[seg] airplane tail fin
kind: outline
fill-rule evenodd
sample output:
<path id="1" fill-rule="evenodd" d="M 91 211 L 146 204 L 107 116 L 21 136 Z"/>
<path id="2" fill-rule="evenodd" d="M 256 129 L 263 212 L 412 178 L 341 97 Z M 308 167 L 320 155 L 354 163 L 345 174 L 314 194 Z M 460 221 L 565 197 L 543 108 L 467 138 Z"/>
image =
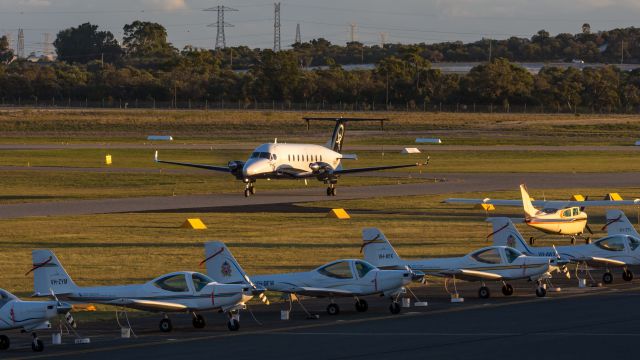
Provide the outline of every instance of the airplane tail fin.
<path id="1" fill-rule="evenodd" d="M 536 213 L 536 210 L 532 204 L 528 191 L 525 184 L 521 184 L 520 187 L 522 198 L 524 212 L 527 218 L 528 217 L 534 217 Z"/>
<path id="2" fill-rule="evenodd" d="M 342 149 L 343 141 L 345 133 L 345 129 L 346 121 L 339 119 L 337 119 L 335 125 L 332 136 L 324 146 L 336 152 L 341 153 Z"/>
<path id="3" fill-rule="evenodd" d="M 231 253 L 224 243 L 217 241 L 213 241 L 205 243 L 205 258 L 200 264 L 205 264 L 207 275 L 219 283 L 231 284 L 253 284 L 246 273 Z"/>
<path id="4" fill-rule="evenodd" d="M 491 217 L 486 220 L 492 223 L 492 233 L 487 236 L 486 238 L 493 237 L 493 245 L 498 246 L 508 246 L 516 249 L 526 254 L 533 254 L 532 249 L 527 244 L 513 223 L 510 218 L 502 217 Z"/>
<path id="5" fill-rule="evenodd" d="M 626 216 L 623 211 L 619 210 L 607 210 L 606 215 L 606 223 L 601 230 L 607 230 L 607 235 L 622 234 L 626 234 L 634 236 L 640 238 L 640 236 L 632 224 Z"/>
<path id="6" fill-rule="evenodd" d="M 33 272 L 34 276 L 34 293 L 40 296 L 48 296 L 52 291 L 56 294 L 64 294 L 71 293 L 79 288 L 77 286 L 68 274 L 54 253 L 51 250 L 43 249 L 32 251 L 33 268 L 27 274 Z"/>
<path id="7" fill-rule="evenodd" d="M 366 228 L 362 230 L 362 236 L 363 242 L 361 248 L 361 253 L 363 251 L 365 260 L 375 266 L 383 268 L 388 267 L 402 267 L 404 264 L 384 234 L 378 228 Z"/>

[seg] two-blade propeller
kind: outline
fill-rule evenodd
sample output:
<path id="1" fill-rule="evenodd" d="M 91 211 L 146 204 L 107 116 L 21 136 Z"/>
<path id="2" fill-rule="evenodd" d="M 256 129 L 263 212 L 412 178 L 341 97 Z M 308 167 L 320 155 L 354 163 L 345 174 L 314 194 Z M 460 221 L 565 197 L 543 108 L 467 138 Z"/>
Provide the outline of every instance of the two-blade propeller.
<path id="1" fill-rule="evenodd" d="M 61 302 L 56 295 L 52 288 L 50 290 L 51 296 L 55 299 L 56 303 L 56 310 L 59 315 L 63 315 L 66 323 L 73 328 L 76 328 L 77 326 L 73 317 L 71 313 L 72 307 L 70 304 Z"/>

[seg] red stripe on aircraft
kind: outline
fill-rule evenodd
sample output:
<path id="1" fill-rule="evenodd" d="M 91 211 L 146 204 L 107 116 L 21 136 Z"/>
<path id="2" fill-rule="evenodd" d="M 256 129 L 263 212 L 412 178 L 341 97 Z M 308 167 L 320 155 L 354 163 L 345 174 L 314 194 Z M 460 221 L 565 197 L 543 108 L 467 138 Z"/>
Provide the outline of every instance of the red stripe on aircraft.
<path id="1" fill-rule="evenodd" d="M 610 220 L 603 226 L 601 230 L 604 231 L 610 225 L 621 220 L 622 214 L 620 214 L 617 218 Z"/>
<path id="2" fill-rule="evenodd" d="M 25 273 L 25 276 L 37 269 L 44 266 L 52 261 L 52 256 L 50 256 L 47 260 L 39 264 L 33 264 L 33 267 L 29 271 Z"/>
<path id="3" fill-rule="evenodd" d="M 219 251 L 208 257 L 199 263 L 199 266 L 201 266 L 209 260 L 216 256 L 224 251 L 224 248 L 221 248 Z"/>

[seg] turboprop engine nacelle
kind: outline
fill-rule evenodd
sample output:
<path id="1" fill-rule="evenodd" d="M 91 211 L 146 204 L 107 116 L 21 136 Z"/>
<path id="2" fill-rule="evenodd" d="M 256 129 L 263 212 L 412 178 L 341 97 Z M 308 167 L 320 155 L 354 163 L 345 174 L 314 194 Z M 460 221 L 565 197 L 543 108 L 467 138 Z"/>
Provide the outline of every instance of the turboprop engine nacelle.
<path id="1" fill-rule="evenodd" d="M 227 166 L 230 170 L 231 173 L 237 176 L 238 174 L 242 174 L 242 170 L 245 164 L 245 162 L 237 160 L 232 160 L 234 161 L 229 161 Z"/>
<path id="2" fill-rule="evenodd" d="M 322 162 L 314 162 L 309 164 L 309 168 L 315 173 L 328 172 L 332 172 L 332 168 L 328 163 Z"/>

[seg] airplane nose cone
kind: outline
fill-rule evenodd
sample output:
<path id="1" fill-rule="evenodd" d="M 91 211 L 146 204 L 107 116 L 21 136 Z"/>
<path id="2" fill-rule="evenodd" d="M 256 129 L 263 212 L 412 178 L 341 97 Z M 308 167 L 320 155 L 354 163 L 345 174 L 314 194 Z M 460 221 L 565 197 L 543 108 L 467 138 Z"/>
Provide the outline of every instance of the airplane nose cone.
<path id="1" fill-rule="evenodd" d="M 245 178 L 248 177 L 255 175 L 257 172 L 257 168 L 254 163 L 246 163 L 243 168 L 243 174 Z"/>

